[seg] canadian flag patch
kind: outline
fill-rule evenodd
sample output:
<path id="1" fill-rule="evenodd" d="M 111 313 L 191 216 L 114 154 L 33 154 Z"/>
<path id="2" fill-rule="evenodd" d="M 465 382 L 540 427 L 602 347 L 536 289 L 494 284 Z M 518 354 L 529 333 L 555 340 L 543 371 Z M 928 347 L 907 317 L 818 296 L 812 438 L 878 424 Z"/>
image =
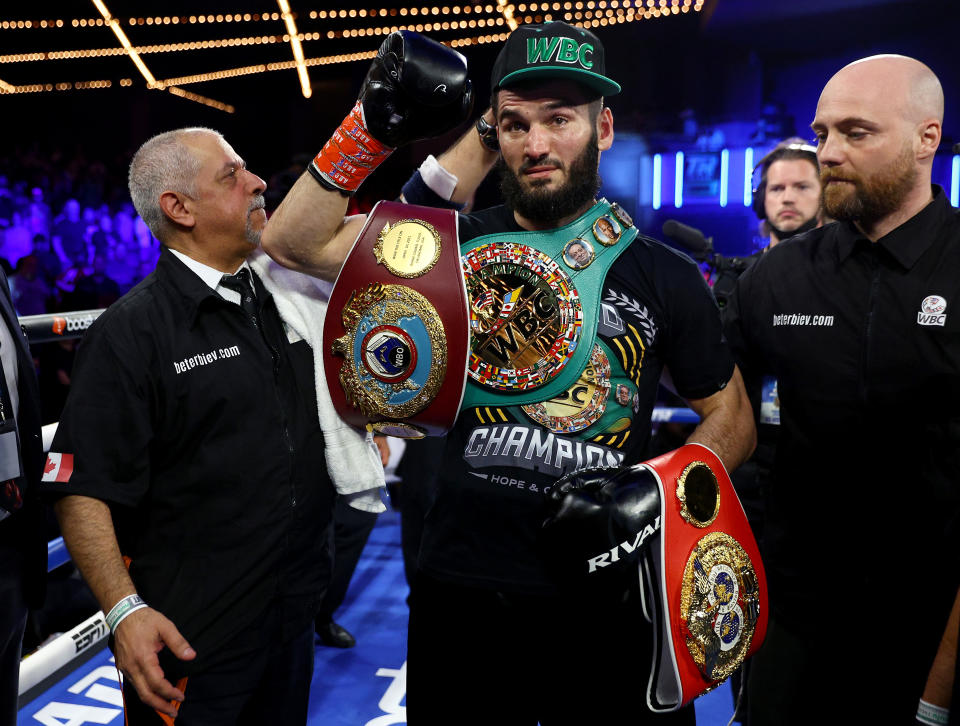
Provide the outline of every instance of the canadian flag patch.
<path id="1" fill-rule="evenodd" d="M 69 482 L 73 469 L 74 455 L 71 453 L 65 453 L 49 452 L 46 461 L 42 481 L 47 482 L 60 482 L 64 483 Z"/>

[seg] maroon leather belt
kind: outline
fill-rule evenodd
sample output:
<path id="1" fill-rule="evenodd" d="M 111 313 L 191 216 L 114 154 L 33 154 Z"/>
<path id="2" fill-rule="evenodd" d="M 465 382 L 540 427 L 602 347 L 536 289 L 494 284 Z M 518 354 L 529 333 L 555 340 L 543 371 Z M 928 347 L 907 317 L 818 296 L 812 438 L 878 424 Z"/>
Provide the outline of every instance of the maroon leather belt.
<path id="1" fill-rule="evenodd" d="M 386 201 L 376 204 L 344 264 L 329 299 L 323 334 L 323 363 L 333 405 L 342 419 L 355 427 L 404 438 L 446 434 L 454 424 L 463 397 L 469 336 L 467 296 L 460 261 L 456 212 Z"/>

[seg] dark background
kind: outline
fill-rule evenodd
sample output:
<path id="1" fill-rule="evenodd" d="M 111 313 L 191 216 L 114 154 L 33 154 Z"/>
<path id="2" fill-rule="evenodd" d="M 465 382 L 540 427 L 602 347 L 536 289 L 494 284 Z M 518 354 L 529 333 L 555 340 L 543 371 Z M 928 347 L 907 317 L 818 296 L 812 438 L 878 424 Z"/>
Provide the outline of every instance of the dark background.
<path id="1" fill-rule="evenodd" d="M 708 0 L 702 10 L 596 28 L 607 49 L 607 71 L 625 90 L 608 100 L 619 136 L 640 139 L 650 151 L 675 149 L 684 109 L 692 111 L 701 124 L 753 125 L 766 104 L 777 104 L 805 138 L 821 87 L 838 68 L 857 58 L 880 52 L 905 53 L 928 63 L 940 77 L 946 93 L 943 153 L 960 138 L 960 66 L 957 62 L 958 13 L 952 0 L 897 1 L 891 0 Z M 179 126 L 206 125 L 222 131 L 252 169 L 268 180 L 298 155 L 314 154 L 350 108 L 370 61 L 366 60 L 310 67 L 313 97 L 304 99 L 295 70 L 283 70 L 183 85 L 185 89 L 236 107 L 231 114 L 148 88 L 128 57 L 120 57 L 0 63 L 0 80 L 15 85 L 112 79 L 111 89 L 0 95 L 5 142 L 0 152 L 0 172 L 12 150 L 30 148 L 42 153 L 81 154 L 106 161 L 118 185 L 132 152 L 151 134 Z M 284 34 L 282 20 L 184 25 L 128 25 L 129 17 L 210 13 L 279 13 L 275 2 L 176 0 L 161 4 L 111 0 L 106 3 L 135 45 Z M 77 0 L 40 3 L 3 10 L 3 20 L 65 20 L 63 28 L 0 29 L 0 53 L 5 54 L 119 46 L 109 27 L 72 27 L 70 20 L 101 17 L 92 3 Z M 289 43 L 142 55 L 154 75 L 159 79 L 292 59 Z M 632 210 L 652 233 L 669 216 L 715 231 L 720 250 L 742 252 L 757 224 L 742 206 L 734 209 Z M 370 179 L 364 190 L 371 198 L 396 196 L 399 185 L 427 152 L 440 152 L 458 132 L 399 151 Z M 350 7 L 290 0 L 300 32 L 326 32 L 442 19 L 442 12 L 424 17 L 310 19 L 309 12 Z M 375 50 L 384 35 L 304 41 L 307 58 Z M 489 96 L 489 70 L 501 43 L 463 47 L 482 104 Z M 502 27 L 428 33 L 440 41 L 506 30 Z M 480 204 L 497 201 L 495 184 L 486 184 L 479 197 Z M 361 6 L 372 10 L 414 6 L 388 2 Z M 130 87 L 119 87 L 121 78 L 133 79 Z M 471 17 L 496 18 L 495 12 Z"/>

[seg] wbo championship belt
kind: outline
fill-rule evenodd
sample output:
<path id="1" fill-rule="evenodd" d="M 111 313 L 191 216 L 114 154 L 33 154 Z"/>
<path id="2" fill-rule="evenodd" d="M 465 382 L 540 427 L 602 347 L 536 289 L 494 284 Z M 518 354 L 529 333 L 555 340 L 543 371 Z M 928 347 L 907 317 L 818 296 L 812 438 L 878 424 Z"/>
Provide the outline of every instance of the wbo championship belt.
<path id="1" fill-rule="evenodd" d="M 453 425 L 463 397 L 469 335 L 466 292 L 461 272 L 455 211 L 383 201 L 376 205 L 342 267 L 330 296 L 323 332 L 323 365 L 333 405 L 342 419 L 354 427 L 402 438 L 419 438 L 426 435 L 444 435 Z"/>
<path id="2" fill-rule="evenodd" d="M 709 448 L 698 444 L 690 444 L 639 465 L 655 475 L 661 493 L 661 532 L 641 560 L 645 608 L 652 609 L 655 649 L 647 697 L 648 708 L 657 713 L 676 710 L 729 677 L 763 643 L 770 614 L 765 574 L 759 550 L 739 500 L 721 461 Z"/>

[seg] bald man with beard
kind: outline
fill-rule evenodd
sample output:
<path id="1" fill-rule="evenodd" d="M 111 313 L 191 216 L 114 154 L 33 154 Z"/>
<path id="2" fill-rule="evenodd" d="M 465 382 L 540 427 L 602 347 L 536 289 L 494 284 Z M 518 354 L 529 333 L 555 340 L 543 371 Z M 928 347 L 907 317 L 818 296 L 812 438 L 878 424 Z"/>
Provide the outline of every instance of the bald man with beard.
<path id="1" fill-rule="evenodd" d="M 765 645 L 752 664 L 748 685 L 750 725 L 802 723 L 913 723 L 958 586 L 958 473 L 960 469 L 960 219 L 940 187 L 931 185 L 931 166 L 942 135 L 943 95 L 939 80 L 924 63 L 902 56 L 884 55 L 862 59 L 841 69 L 829 80 L 820 97 L 814 121 L 825 214 L 838 221 L 780 243 L 743 276 L 725 312 L 725 330 L 746 378 L 777 377 L 781 407 L 780 435 L 771 486 L 766 494 L 764 558 L 770 585 L 772 618 Z M 939 657 L 938 668 L 945 674 L 948 695 L 953 663 Z M 926 699 L 949 705 L 930 688 Z"/>

